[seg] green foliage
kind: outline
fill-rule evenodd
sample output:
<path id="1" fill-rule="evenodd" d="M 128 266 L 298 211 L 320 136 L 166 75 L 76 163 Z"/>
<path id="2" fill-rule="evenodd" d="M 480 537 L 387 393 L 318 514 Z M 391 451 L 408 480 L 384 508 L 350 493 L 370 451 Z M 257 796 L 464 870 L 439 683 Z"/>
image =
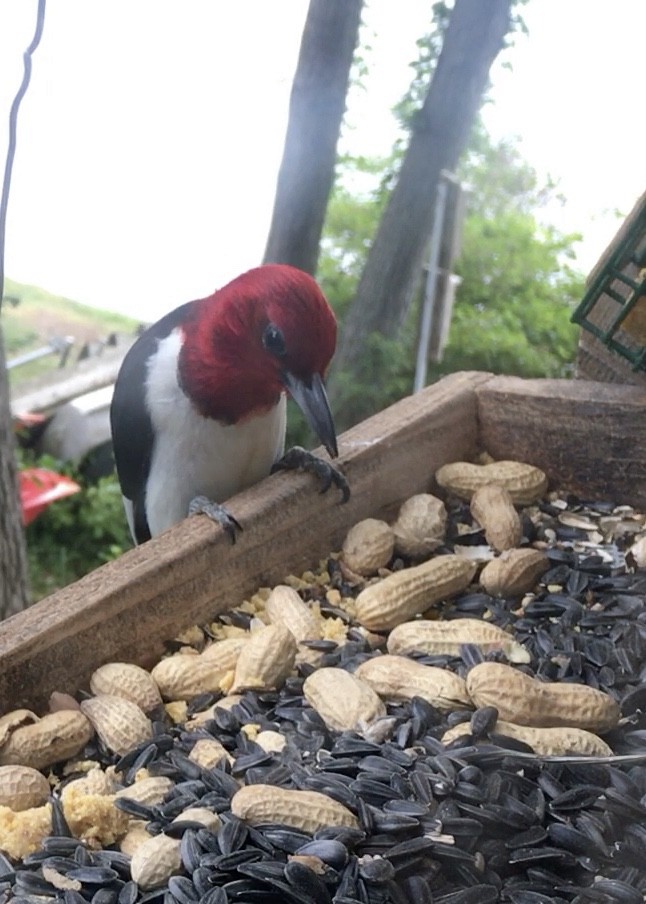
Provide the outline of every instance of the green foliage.
<path id="1" fill-rule="evenodd" d="M 111 333 L 133 334 L 139 321 L 115 312 L 103 311 L 63 297 L 54 295 L 40 288 L 15 282 L 7 278 L 5 288 L 5 296 L 19 299 L 16 305 L 7 301 L 3 304 L 1 322 L 7 359 L 47 344 L 55 336 L 72 336 L 77 340 L 76 354 L 84 340 L 105 338 Z M 17 395 L 32 378 L 51 373 L 57 366 L 55 356 L 48 356 L 8 371 L 13 394 Z"/>
<path id="2" fill-rule="evenodd" d="M 52 504 L 26 528 L 29 569 L 32 598 L 36 600 L 76 580 L 100 565 L 115 558 L 132 545 L 123 509 L 121 493 L 116 476 L 105 477 L 94 483 L 89 483 L 75 467 L 46 455 L 35 459 L 27 453 L 21 453 L 21 467 L 46 467 L 69 476 L 81 486 L 81 492 Z"/>
<path id="3" fill-rule="evenodd" d="M 583 293 L 583 277 L 571 267 L 577 235 L 564 235 L 539 221 L 541 209 L 560 200 L 552 183 L 540 184 L 535 171 L 522 159 L 513 141 L 493 142 L 479 123 L 460 168 L 460 178 L 470 191 L 464 226 L 461 254 L 455 269 L 463 280 L 457 292 L 448 344 L 442 362 L 429 367 L 429 380 L 457 370 L 477 369 L 527 377 L 570 376 L 576 354 L 577 330 L 570 322 L 571 311 Z M 392 172 L 392 160 L 354 160 L 336 187 L 329 206 L 318 276 L 341 321 L 352 299 L 374 233 L 387 198 L 387 182 L 383 173 Z M 411 391 L 413 381 L 419 299 L 398 337 L 373 336 L 363 364 L 361 383 L 346 381 L 343 374 L 338 375 L 338 397 L 343 400 L 340 408 L 350 408 L 354 399 L 369 400 L 371 409 L 376 411 Z"/>

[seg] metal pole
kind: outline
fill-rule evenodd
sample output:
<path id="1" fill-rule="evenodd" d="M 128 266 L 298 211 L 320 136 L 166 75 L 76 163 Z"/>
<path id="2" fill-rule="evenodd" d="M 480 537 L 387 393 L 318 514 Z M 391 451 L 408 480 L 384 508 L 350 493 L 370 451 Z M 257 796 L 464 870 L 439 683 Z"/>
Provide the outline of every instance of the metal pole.
<path id="1" fill-rule="evenodd" d="M 413 392 L 417 393 L 422 390 L 426 384 L 428 351 L 433 313 L 436 295 L 439 259 L 444 222 L 448 189 L 443 175 L 438 183 L 433 226 L 430 245 L 429 260 L 418 344 Z"/>

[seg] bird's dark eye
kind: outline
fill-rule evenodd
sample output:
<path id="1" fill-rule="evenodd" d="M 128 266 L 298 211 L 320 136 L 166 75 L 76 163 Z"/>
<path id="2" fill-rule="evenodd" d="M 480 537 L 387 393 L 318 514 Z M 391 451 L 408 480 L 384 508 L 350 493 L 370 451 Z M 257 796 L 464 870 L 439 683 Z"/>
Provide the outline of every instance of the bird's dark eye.
<path id="1" fill-rule="evenodd" d="M 265 329 L 263 336 L 263 345 L 269 353 L 277 357 L 284 357 L 286 353 L 285 340 L 282 331 L 273 324 L 269 324 Z"/>

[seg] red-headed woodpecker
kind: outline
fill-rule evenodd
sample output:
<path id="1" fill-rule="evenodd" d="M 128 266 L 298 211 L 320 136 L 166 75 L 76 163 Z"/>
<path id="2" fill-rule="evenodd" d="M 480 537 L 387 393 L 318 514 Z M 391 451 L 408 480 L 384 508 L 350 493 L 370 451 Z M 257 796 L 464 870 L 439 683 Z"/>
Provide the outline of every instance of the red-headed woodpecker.
<path id="1" fill-rule="evenodd" d="M 130 528 L 135 542 L 141 543 L 186 517 L 189 512 L 204 511 L 220 523 L 234 536 L 235 520 L 218 504 L 266 476 L 277 467 L 302 467 L 322 475 L 325 490 L 333 479 L 346 497 L 350 494 L 341 472 L 302 450 L 283 459 L 286 421 L 286 391 L 292 396 L 332 458 L 338 454 L 335 430 L 322 379 L 335 349 L 336 319 L 319 287 L 309 275 L 291 266 L 270 264 L 246 272 L 210 296 L 184 304 L 147 329 L 127 352 L 116 382 L 110 413 L 115 459 Z"/>

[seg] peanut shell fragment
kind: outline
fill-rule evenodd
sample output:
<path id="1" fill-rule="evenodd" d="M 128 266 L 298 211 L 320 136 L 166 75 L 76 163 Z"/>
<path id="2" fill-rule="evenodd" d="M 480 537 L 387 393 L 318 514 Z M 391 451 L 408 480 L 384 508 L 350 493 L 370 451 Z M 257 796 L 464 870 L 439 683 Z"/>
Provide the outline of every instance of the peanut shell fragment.
<path id="1" fill-rule="evenodd" d="M 65 710 L 47 714 L 41 719 L 13 730 L 6 741 L 0 749 L 0 765 L 8 765 L 15 764 L 29 766 L 35 769 L 44 769 L 55 763 L 75 757 L 85 746 L 94 734 L 91 723 L 81 711 Z"/>

